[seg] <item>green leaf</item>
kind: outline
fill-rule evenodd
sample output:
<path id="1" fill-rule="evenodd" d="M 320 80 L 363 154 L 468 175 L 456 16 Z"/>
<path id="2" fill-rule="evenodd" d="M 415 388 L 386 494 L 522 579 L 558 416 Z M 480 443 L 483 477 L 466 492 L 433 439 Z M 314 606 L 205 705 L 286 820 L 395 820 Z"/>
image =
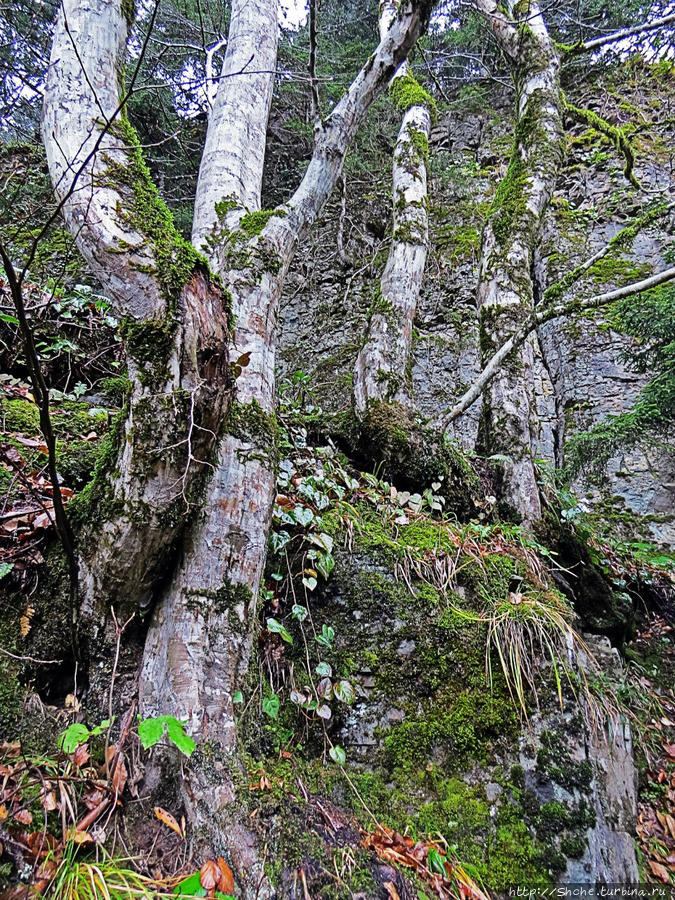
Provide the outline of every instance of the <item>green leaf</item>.
<path id="1" fill-rule="evenodd" d="M 318 675 L 322 677 L 331 676 L 332 674 L 332 668 L 329 663 L 322 661 L 317 665 L 315 670 Z"/>
<path id="2" fill-rule="evenodd" d="M 292 608 L 291 613 L 293 617 L 299 621 L 302 622 L 307 618 L 308 614 L 308 610 L 304 605 L 295 604 Z"/>
<path id="3" fill-rule="evenodd" d="M 159 718 L 149 718 L 140 722 L 138 726 L 138 733 L 142 746 L 146 750 L 158 743 L 164 733 L 164 723 L 161 717 Z"/>
<path id="4" fill-rule="evenodd" d="M 302 580 L 303 584 L 307 587 L 308 590 L 312 591 L 316 588 L 317 584 L 317 579 L 313 576 L 304 576 Z"/>
<path id="5" fill-rule="evenodd" d="M 201 886 L 200 877 L 200 873 L 196 872 L 177 885 L 174 890 L 174 894 L 179 898 L 199 898 L 207 895 L 207 890 Z"/>
<path id="6" fill-rule="evenodd" d="M 196 748 L 196 744 L 192 738 L 186 733 L 184 724 L 173 717 L 168 716 L 163 717 L 167 727 L 167 737 L 176 747 L 180 752 L 189 757 L 193 753 Z"/>
<path id="7" fill-rule="evenodd" d="M 90 735 L 89 729 L 83 723 L 72 723 L 61 736 L 59 743 L 60 748 L 67 754 L 73 753 L 81 745 L 87 741 Z"/>
<path id="8" fill-rule="evenodd" d="M 352 704 L 356 698 L 356 692 L 353 685 L 348 681 L 342 680 L 333 685 L 333 691 L 336 698 L 346 704 Z"/>
<path id="9" fill-rule="evenodd" d="M 315 640 L 320 644 L 328 648 L 332 648 L 332 643 L 335 636 L 335 632 L 333 628 L 324 624 L 321 633 L 315 636 Z"/>
<path id="10" fill-rule="evenodd" d="M 431 847 L 428 851 L 428 865 L 431 872 L 445 876 L 447 875 L 444 863 L 445 859 L 437 849 Z"/>
<path id="11" fill-rule="evenodd" d="M 327 580 L 335 566 L 335 560 L 331 553 L 319 554 L 316 563 L 316 567 L 320 574 Z"/>
<path id="12" fill-rule="evenodd" d="M 262 702 L 262 708 L 264 713 L 273 719 L 277 719 L 279 711 L 280 705 L 279 697 L 275 694 L 273 694 L 268 697 L 264 698 Z"/>
<path id="13" fill-rule="evenodd" d="M 293 516 L 296 522 L 304 527 L 308 526 L 313 522 L 315 517 L 313 511 L 307 507 L 301 506 L 296 506 L 293 512 Z"/>
<path id="14" fill-rule="evenodd" d="M 244 700 L 243 693 L 240 691 L 236 691 L 233 696 L 233 704 L 240 704 L 244 702 Z"/>
<path id="15" fill-rule="evenodd" d="M 4 563 L 0 563 L 0 579 L 4 578 L 7 575 L 11 572 L 14 567 L 14 563 L 2 562 Z"/>
<path id="16" fill-rule="evenodd" d="M 340 765 L 344 765 L 346 761 L 346 753 L 344 749 L 339 745 L 335 745 L 329 749 L 329 755 L 333 761 Z"/>
<path id="17" fill-rule="evenodd" d="M 293 644 L 293 640 L 290 634 L 285 627 L 274 618 L 267 618 L 267 628 L 272 633 L 278 633 L 285 642 Z"/>

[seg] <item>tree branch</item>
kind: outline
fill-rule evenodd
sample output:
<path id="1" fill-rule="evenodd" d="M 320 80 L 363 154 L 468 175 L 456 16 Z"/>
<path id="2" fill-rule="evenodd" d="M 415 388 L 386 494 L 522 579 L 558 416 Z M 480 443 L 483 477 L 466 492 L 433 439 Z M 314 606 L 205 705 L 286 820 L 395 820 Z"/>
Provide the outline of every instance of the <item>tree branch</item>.
<path id="1" fill-rule="evenodd" d="M 675 279 L 675 267 L 671 267 L 644 280 L 630 284 L 618 289 L 584 299 L 575 299 L 565 302 L 554 303 L 531 313 L 513 335 L 496 351 L 472 385 L 446 415 L 439 420 L 440 427 L 444 430 L 476 401 L 484 389 L 498 372 L 501 365 L 508 356 L 525 342 L 532 331 L 547 321 L 583 311 L 598 308 L 654 288 Z"/>
<path id="2" fill-rule="evenodd" d="M 608 44 L 639 34 L 655 30 L 666 25 L 675 24 L 675 13 L 662 18 L 636 26 L 620 30 L 616 32 L 602 36 L 586 42 L 582 42 L 569 46 L 560 46 L 559 49 L 571 55 L 577 55 L 581 53 L 594 51 Z"/>

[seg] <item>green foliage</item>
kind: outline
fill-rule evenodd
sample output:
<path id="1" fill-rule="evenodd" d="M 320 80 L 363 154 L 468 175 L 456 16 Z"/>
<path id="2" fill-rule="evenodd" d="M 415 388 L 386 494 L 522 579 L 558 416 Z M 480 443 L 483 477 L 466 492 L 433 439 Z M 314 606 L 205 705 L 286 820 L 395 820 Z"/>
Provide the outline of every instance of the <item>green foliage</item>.
<path id="1" fill-rule="evenodd" d="M 100 858 L 92 860 L 87 858 L 82 858 L 81 847 L 74 840 L 68 840 L 62 855 L 58 862 L 55 874 L 43 896 L 57 900 L 128 900 L 139 898 L 150 900 L 158 895 L 150 880 L 130 868 L 127 860 L 119 860 L 110 856 L 101 844 L 100 849 Z M 48 861 L 55 857 L 55 851 L 50 851 L 47 856 Z"/>
<path id="2" fill-rule="evenodd" d="M 196 745 L 192 738 L 186 733 L 184 724 L 172 716 L 165 715 L 152 718 L 146 718 L 138 723 L 138 733 L 141 743 L 146 750 L 158 743 L 165 734 L 169 740 L 180 752 L 189 757 L 194 752 Z"/>

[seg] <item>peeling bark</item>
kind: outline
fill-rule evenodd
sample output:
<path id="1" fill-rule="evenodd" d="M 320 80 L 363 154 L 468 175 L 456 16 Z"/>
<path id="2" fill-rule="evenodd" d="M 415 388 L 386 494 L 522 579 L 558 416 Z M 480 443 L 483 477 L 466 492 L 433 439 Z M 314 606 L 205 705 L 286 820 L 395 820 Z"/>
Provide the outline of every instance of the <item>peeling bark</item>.
<path id="1" fill-rule="evenodd" d="M 493 355 L 526 320 L 534 306 L 533 267 L 543 214 L 547 209 L 563 156 L 562 97 L 559 82 L 559 57 L 536 2 L 519 2 L 512 7 L 512 19 L 489 0 L 480 0 L 475 6 L 485 18 L 510 61 L 517 92 L 517 122 L 513 151 L 507 174 L 499 186 L 483 235 L 478 291 L 482 364 L 487 365 Z M 542 515 L 533 458 L 532 414 L 532 378 L 535 354 L 539 352 L 537 342 L 530 340 L 520 344 L 516 351 L 502 359 L 502 365 L 492 376 L 484 395 L 483 438 L 486 450 L 509 458 L 504 467 L 503 499 L 526 524 L 531 524 Z"/>

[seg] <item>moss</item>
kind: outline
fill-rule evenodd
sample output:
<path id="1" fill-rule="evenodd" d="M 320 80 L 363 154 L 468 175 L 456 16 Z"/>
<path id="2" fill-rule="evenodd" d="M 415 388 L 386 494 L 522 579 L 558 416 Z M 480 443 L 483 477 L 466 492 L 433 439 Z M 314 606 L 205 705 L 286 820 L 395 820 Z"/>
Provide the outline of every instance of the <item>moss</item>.
<path id="1" fill-rule="evenodd" d="M 122 0 L 122 13 L 127 23 L 128 28 L 131 29 L 135 21 L 137 12 L 136 5 L 136 0 Z"/>
<path id="2" fill-rule="evenodd" d="M 141 367 L 138 373 L 138 378 L 141 384 L 161 387 L 169 378 L 168 364 L 174 343 L 175 321 L 170 317 L 163 321 L 152 320 L 141 322 L 128 318 L 123 319 L 120 325 L 120 332 L 128 353 Z"/>
<path id="3" fill-rule="evenodd" d="M 416 155 L 420 162 L 428 163 L 429 157 L 429 141 L 427 135 L 423 132 L 408 124 L 407 131 L 410 143 L 414 149 Z"/>
<path id="4" fill-rule="evenodd" d="M 647 276 L 652 273 L 652 266 L 647 263 L 636 265 L 624 259 L 607 256 L 593 265 L 588 271 L 588 275 L 596 284 L 601 285 L 611 284 L 612 286 L 619 287 Z"/>
<path id="5" fill-rule="evenodd" d="M 501 245 L 505 245 L 512 234 L 514 223 L 527 210 L 523 191 L 526 179 L 526 174 L 524 165 L 517 150 L 512 155 L 507 172 L 498 187 L 491 210 L 493 231 L 497 240 Z"/>
<path id="6" fill-rule="evenodd" d="M 281 209 L 273 209 L 269 210 L 262 210 L 245 214 L 240 221 L 239 226 L 242 231 L 249 239 L 261 233 L 271 218 L 275 217 L 282 218 L 286 216 L 285 210 Z"/>
<path id="7" fill-rule="evenodd" d="M 227 426 L 230 434 L 243 442 L 252 444 L 259 451 L 265 453 L 271 458 L 276 459 L 279 436 L 279 426 L 275 415 L 264 411 L 256 399 L 248 403 L 233 403 L 229 411 Z"/>
<path id="8" fill-rule="evenodd" d="M 409 72 L 393 79 L 389 89 L 389 94 L 396 108 L 404 113 L 414 106 L 423 106 L 427 108 L 433 121 L 437 121 L 437 106 L 433 97 L 422 87 L 414 76 Z"/>
<path id="9" fill-rule="evenodd" d="M 118 212 L 123 221 L 144 235 L 152 248 L 156 276 L 168 301 L 170 314 L 175 314 L 179 297 L 185 285 L 199 266 L 208 274 L 208 263 L 177 231 L 171 213 L 159 194 L 145 162 L 136 132 L 126 118 L 115 125 L 115 130 L 125 143 L 127 163 L 123 165 L 109 161 L 108 169 L 105 177 L 118 188 L 126 188 L 125 199 Z"/>
<path id="10" fill-rule="evenodd" d="M 623 156 L 625 161 L 624 174 L 633 186 L 640 190 L 640 184 L 634 174 L 635 155 L 625 127 L 613 125 L 592 110 L 580 108 L 566 102 L 564 107 L 576 120 L 584 123 L 608 137 Z"/>
<path id="11" fill-rule="evenodd" d="M 131 387 L 131 382 L 127 375 L 123 375 L 102 379 L 99 383 L 99 387 L 108 400 L 117 405 L 122 407 L 128 398 Z"/>

